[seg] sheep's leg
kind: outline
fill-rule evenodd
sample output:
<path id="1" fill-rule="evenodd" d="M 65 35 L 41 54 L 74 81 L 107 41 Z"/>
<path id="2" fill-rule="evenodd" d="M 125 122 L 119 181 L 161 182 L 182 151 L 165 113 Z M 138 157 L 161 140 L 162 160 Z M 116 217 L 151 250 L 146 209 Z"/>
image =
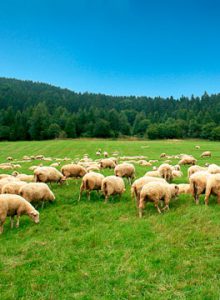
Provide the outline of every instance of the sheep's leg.
<path id="1" fill-rule="evenodd" d="M 14 216 L 11 216 L 10 218 L 10 222 L 11 230 L 14 226 Z"/>
<path id="2" fill-rule="evenodd" d="M 139 205 L 139 217 L 142 218 L 143 214 L 143 210 L 145 205 L 144 204 L 144 198 L 140 198 Z"/>
<path id="3" fill-rule="evenodd" d="M 0 234 L 4 233 L 3 232 L 3 227 L 6 217 L 5 217 L 1 219 L 0 220 Z"/>
<path id="4" fill-rule="evenodd" d="M 131 186 L 131 179 L 132 178 L 128 177 L 128 182 Z"/>
<path id="5" fill-rule="evenodd" d="M 44 207 L 45 201 L 42 201 L 41 209 L 45 208 Z"/>
<path id="6" fill-rule="evenodd" d="M 90 202 L 90 191 L 87 191 L 87 197 Z"/>
<path id="7" fill-rule="evenodd" d="M 142 218 L 143 214 L 143 209 L 139 207 L 139 218 Z"/>
<path id="8" fill-rule="evenodd" d="M 217 203 L 220 204 L 220 192 L 217 196 Z"/>
<path id="9" fill-rule="evenodd" d="M 161 214 L 161 211 L 158 205 L 160 203 L 156 202 L 158 203 L 155 203 L 155 206 L 159 214 Z"/>
<path id="10" fill-rule="evenodd" d="M 108 201 L 109 196 L 106 194 L 105 197 L 105 203 L 109 202 Z"/>
<path id="11" fill-rule="evenodd" d="M 16 228 L 18 228 L 20 223 L 20 215 L 18 213 L 17 217 Z"/>
<path id="12" fill-rule="evenodd" d="M 83 185 L 81 185 L 80 190 L 78 201 L 82 200 L 81 199 L 82 194 L 83 190 Z"/>
<path id="13" fill-rule="evenodd" d="M 209 199 L 211 192 L 211 190 L 207 185 L 205 195 L 205 199 L 204 202 L 205 200 L 205 205 L 208 205 Z"/>

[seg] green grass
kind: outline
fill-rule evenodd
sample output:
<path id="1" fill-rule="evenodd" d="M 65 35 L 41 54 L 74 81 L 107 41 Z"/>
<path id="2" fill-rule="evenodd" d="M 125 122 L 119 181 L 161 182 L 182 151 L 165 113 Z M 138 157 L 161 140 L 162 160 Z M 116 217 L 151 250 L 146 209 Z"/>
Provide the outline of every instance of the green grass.
<path id="1" fill-rule="evenodd" d="M 210 205 L 205 207 L 201 198 L 200 205 L 196 206 L 190 196 L 181 195 L 178 200 L 171 203 L 169 212 L 159 215 L 152 204 L 147 204 L 143 220 L 137 217 L 135 205 L 130 199 L 130 189 L 126 181 L 126 193 L 120 198 L 111 198 L 108 204 L 104 204 L 103 198 L 95 193 L 91 195 L 91 201 L 87 202 L 85 194 L 79 204 L 77 200 L 81 180 L 73 180 L 68 186 L 51 185 L 56 197 L 56 203 L 47 205 L 40 212 L 40 224 L 36 225 L 24 215 L 21 220 L 19 229 L 10 229 L 9 218 L 5 223 L 4 232 L 0 239 L 0 299 L 110 299 L 220 299 L 220 208 L 217 204 L 215 197 L 211 198 Z M 5 162 L 8 155 L 20 160 L 25 155 L 35 155 L 40 154 L 53 157 L 69 157 L 74 159 L 87 153 L 94 159 L 97 148 L 101 148 L 111 153 L 117 149 L 121 155 L 146 155 L 150 159 L 158 159 L 160 153 L 175 154 L 183 153 L 194 154 L 201 166 L 206 162 L 214 162 L 220 165 L 220 143 L 203 141 L 120 141 L 98 140 L 67 140 L 61 141 L 26 142 L 1 142 L 0 147 L 0 162 Z M 152 167 L 136 166 L 137 177 L 141 176 Z M 211 159 L 199 159 L 201 152 L 209 149 L 213 155 Z M 21 171 L 30 174 L 29 166 L 38 163 L 35 161 L 31 163 L 22 163 Z M 188 167 L 183 167 L 184 177 L 175 182 L 187 182 L 186 173 Z M 112 170 L 105 170 L 104 175 L 112 174 Z M 202 147 L 199 151 L 193 147 L 198 144 Z M 178 160 L 172 160 L 172 164 L 176 164 Z"/>

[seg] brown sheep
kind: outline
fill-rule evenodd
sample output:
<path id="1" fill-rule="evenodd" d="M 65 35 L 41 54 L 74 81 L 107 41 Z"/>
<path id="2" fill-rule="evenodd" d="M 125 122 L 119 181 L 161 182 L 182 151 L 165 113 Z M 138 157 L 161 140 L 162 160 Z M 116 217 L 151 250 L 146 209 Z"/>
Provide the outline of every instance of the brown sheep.
<path id="1" fill-rule="evenodd" d="M 28 202 L 23 198 L 21 196 L 9 194 L 3 194 L 1 195 L 0 196 L 0 234 L 4 233 L 3 232 L 3 226 L 5 222 L 7 216 L 10 216 L 11 220 L 11 228 L 13 228 L 14 220 L 14 216 L 17 215 L 17 218 L 16 227 L 19 227 L 19 222 L 21 214 L 22 215 L 28 215 L 35 223 L 39 223 L 39 212 Z"/>
<path id="2" fill-rule="evenodd" d="M 159 204 L 160 200 L 163 200 L 165 204 L 164 208 L 161 210 L 163 210 L 169 209 L 169 204 L 170 200 L 178 195 L 178 186 L 174 184 L 171 184 L 159 182 L 150 182 L 146 184 L 145 184 L 142 189 L 140 194 L 139 209 L 139 217 L 142 217 L 144 206 L 145 208 L 145 202 L 154 202 L 155 207 L 156 207 L 158 212 L 161 213 L 161 211 L 159 207 Z"/>
<path id="3" fill-rule="evenodd" d="M 181 159 L 178 164 L 180 165 L 184 165 L 188 164 L 191 165 L 195 165 L 195 164 L 197 160 L 193 157 L 188 155 L 184 155 Z"/>
<path id="4" fill-rule="evenodd" d="M 115 162 L 111 159 L 109 158 L 105 158 L 107 159 L 102 159 L 100 162 L 100 167 L 103 168 L 115 168 L 116 166 Z"/>
<path id="5" fill-rule="evenodd" d="M 89 172 L 83 177 L 81 186 L 80 187 L 80 192 L 78 201 L 80 201 L 82 194 L 82 193 L 85 189 L 87 192 L 87 196 L 89 201 L 90 199 L 90 192 L 93 190 L 101 190 L 102 180 L 105 178 L 103 174 L 93 172 Z"/>
<path id="6" fill-rule="evenodd" d="M 103 179 L 102 184 L 101 190 L 105 197 L 105 202 L 106 204 L 108 200 L 111 195 L 118 194 L 120 195 L 125 192 L 125 187 L 123 179 L 119 177 L 113 176 L 108 176 Z"/>

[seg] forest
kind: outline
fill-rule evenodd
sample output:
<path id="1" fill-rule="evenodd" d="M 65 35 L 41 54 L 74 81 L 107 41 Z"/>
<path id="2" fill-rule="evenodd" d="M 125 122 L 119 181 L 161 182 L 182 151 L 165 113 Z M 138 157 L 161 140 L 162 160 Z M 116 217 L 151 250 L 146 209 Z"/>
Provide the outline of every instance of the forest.
<path id="1" fill-rule="evenodd" d="M 42 140 L 60 138 L 71 138 L 86 137 L 109 138 L 131 137 L 155 139 L 190 138 L 200 138 L 214 140 L 220 140 L 220 94 L 215 94 L 209 95 L 205 92 L 201 97 L 185 97 L 183 96 L 178 99 L 172 97 L 166 98 L 157 97 L 111 96 L 101 94 L 83 93 L 77 93 L 67 89 L 63 89 L 47 84 L 29 81 L 25 81 L 13 79 L 0 78 L 0 140 L 16 141 L 17 140 Z"/>

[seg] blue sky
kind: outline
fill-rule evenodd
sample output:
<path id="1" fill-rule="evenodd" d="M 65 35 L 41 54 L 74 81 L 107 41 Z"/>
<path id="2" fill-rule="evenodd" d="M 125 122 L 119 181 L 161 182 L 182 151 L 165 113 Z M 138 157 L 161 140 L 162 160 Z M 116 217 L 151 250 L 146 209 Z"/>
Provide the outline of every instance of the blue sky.
<path id="1" fill-rule="evenodd" d="M 60 1 L 56 0 L 6 0 L 0 2 L 0 76 L 46 82 L 80 92 L 86 91 L 116 95 L 131 95 L 162 96 L 201 95 L 205 90 L 209 93 L 220 93 L 220 0 L 156 0 L 152 1 L 130 0 L 64 0 Z"/>

